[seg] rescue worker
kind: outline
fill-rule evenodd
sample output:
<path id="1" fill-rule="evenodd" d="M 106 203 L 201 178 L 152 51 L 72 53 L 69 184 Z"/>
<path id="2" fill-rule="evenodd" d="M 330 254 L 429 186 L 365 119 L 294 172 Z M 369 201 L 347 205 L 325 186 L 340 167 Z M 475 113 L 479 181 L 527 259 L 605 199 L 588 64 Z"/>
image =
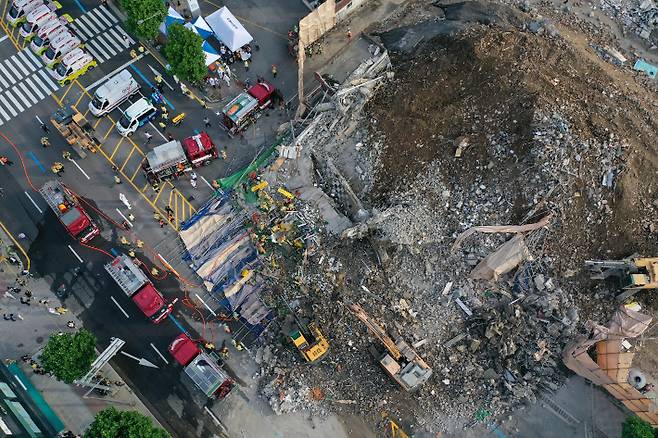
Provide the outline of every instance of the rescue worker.
<path id="1" fill-rule="evenodd" d="M 117 175 L 115 175 L 113 176 L 115 184 L 120 184 L 122 183 L 120 177 Z"/>
<path id="2" fill-rule="evenodd" d="M 41 137 L 41 140 L 40 140 L 42 147 L 46 148 L 46 147 L 50 146 L 50 142 L 47 136 Z"/>
<path id="3" fill-rule="evenodd" d="M 159 121 L 161 122 L 158 122 L 158 126 L 164 131 L 166 128 L 166 123 L 163 122 L 163 121 Z"/>
<path id="4" fill-rule="evenodd" d="M 222 149 L 221 152 L 220 151 L 223 160 L 227 160 L 227 154 L 225 149 Z"/>
<path id="5" fill-rule="evenodd" d="M 160 93 L 163 93 L 163 79 L 161 75 L 156 75 L 158 76 L 155 76 L 156 87 Z"/>
<path id="6" fill-rule="evenodd" d="M 132 222 L 133 221 L 135 220 L 135 216 L 131 213 L 129 213 L 128 216 L 128 220 Z"/>
<path id="7" fill-rule="evenodd" d="M 165 106 L 161 106 L 160 111 L 161 109 L 161 117 L 163 121 L 169 120 L 168 119 L 168 112 L 166 107 Z"/>
<path id="8" fill-rule="evenodd" d="M 212 351 L 216 349 L 215 345 L 211 342 L 206 342 L 204 345 L 204 346 L 208 351 Z"/>
<path id="9" fill-rule="evenodd" d="M 64 166 L 63 164 L 59 162 L 55 162 L 51 167 L 51 171 L 59 177 L 61 177 L 61 175 L 64 171 Z"/>
<path id="10" fill-rule="evenodd" d="M 4 156 L 0 156 L 0 164 L 4 166 L 5 165 L 10 166 L 14 164 L 13 161 L 9 160 L 8 157 Z"/>
<path id="11" fill-rule="evenodd" d="M 228 359 L 229 354 L 229 350 L 226 344 L 226 341 L 224 341 L 223 340 L 222 345 L 219 351 L 223 359 Z"/>
<path id="12" fill-rule="evenodd" d="M 65 150 L 65 151 L 62 152 L 62 158 L 66 160 L 71 160 L 71 156 L 70 152 Z"/>
<path id="13" fill-rule="evenodd" d="M 121 236 L 120 239 L 121 244 L 126 245 L 130 245 L 130 241 L 124 236 Z"/>
<path id="14" fill-rule="evenodd" d="M 159 221 L 161 218 L 161 214 L 160 216 L 159 212 L 154 212 L 154 215 L 153 216 L 156 221 Z"/>
<path id="15" fill-rule="evenodd" d="M 271 70 L 273 78 L 276 78 L 278 71 L 277 67 L 274 63 L 273 65 L 272 63 Z"/>
<path id="16" fill-rule="evenodd" d="M 137 57 L 137 53 L 134 48 L 130 52 L 130 56 L 133 60 L 134 59 Z"/>
<path id="17" fill-rule="evenodd" d="M 151 270 L 151 272 L 150 270 L 151 275 L 155 277 L 159 275 L 159 270 L 154 266 Z"/>
<path id="18" fill-rule="evenodd" d="M 134 258 L 136 258 L 136 254 L 134 250 L 132 248 L 128 253 L 129 257 Z"/>
<path id="19" fill-rule="evenodd" d="M 143 248 L 144 244 L 143 240 L 137 239 L 135 243 L 136 243 L 136 247 L 139 249 Z"/>

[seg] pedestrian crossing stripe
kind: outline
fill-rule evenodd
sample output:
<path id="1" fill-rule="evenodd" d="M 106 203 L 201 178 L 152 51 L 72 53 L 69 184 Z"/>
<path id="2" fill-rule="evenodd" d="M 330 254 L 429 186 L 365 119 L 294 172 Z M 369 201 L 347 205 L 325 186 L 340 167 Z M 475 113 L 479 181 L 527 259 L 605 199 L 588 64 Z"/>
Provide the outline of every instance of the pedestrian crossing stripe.
<path id="1" fill-rule="evenodd" d="M 45 96 L 40 88 L 32 82 L 32 79 L 33 78 L 29 77 L 25 79 L 25 81 L 29 87 L 33 92 L 37 94 L 39 101 L 45 98 Z"/>
<path id="2" fill-rule="evenodd" d="M 5 92 L 5 96 L 12 101 L 12 102 L 14 106 L 19 112 L 23 112 L 25 110 L 11 93 L 10 90 L 6 90 Z"/>
<path id="3" fill-rule="evenodd" d="M 111 20 L 106 16 L 102 13 L 101 8 L 96 8 L 91 11 L 96 14 L 98 19 L 104 24 L 104 27 L 108 28 L 113 26 L 115 22 Z"/>
<path id="4" fill-rule="evenodd" d="M 23 75 L 19 75 L 19 77 L 23 77 L 29 75 L 30 73 L 24 66 L 22 62 L 20 62 L 20 59 L 16 55 L 11 58 L 11 59 L 18 67 L 23 73 Z"/>

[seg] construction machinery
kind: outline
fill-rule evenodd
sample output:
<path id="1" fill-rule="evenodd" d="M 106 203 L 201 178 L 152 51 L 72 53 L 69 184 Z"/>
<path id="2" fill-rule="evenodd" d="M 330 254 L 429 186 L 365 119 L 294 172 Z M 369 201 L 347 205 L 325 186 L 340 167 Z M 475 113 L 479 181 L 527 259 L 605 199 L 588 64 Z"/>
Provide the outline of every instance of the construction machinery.
<path id="1" fill-rule="evenodd" d="M 326 355 L 329 349 L 329 344 L 315 322 L 305 325 L 293 318 L 294 321 L 289 320 L 287 333 L 293 344 L 298 350 L 304 359 L 308 362 L 312 363 L 320 360 Z"/>
<path id="2" fill-rule="evenodd" d="M 84 150 L 95 153 L 101 142 L 95 136 L 94 130 L 90 124 L 81 113 L 71 106 L 59 109 L 51 116 L 51 121 L 57 130 L 76 151 L 82 158 L 86 155 Z"/>
<path id="3" fill-rule="evenodd" d="M 382 353 L 378 351 L 373 353 L 387 374 L 397 382 L 401 387 L 407 391 L 415 391 L 431 377 L 432 373 L 432 369 L 417 353 L 410 345 L 399 336 L 395 336 L 395 340 L 390 337 L 382 327 L 369 316 L 360 305 L 349 303 L 345 305 L 358 319 L 362 321 L 373 335 L 382 342 L 386 350 Z"/>
<path id="4" fill-rule="evenodd" d="M 621 260 L 585 261 L 585 264 L 591 272 L 590 279 L 604 280 L 610 277 L 621 277 L 623 293 L 617 296 L 617 299 L 621 301 L 625 300 L 641 290 L 646 289 L 654 289 L 658 288 L 658 257 L 654 258 L 640 258 L 632 256 Z"/>

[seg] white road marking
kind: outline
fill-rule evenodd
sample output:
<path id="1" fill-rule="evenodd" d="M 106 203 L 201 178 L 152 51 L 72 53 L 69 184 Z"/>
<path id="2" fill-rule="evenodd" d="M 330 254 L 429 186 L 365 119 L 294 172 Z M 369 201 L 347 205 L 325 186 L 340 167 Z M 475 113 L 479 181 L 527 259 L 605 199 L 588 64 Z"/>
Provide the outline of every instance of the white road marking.
<path id="1" fill-rule="evenodd" d="M 150 343 L 150 345 L 160 357 L 167 365 L 169 364 L 168 360 L 164 357 L 160 351 L 155 347 L 153 343 Z"/>
<path id="2" fill-rule="evenodd" d="M 118 20 L 110 11 L 106 6 L 102 5 L 101 5 L 97 8 L 102 12 L 114 23 L 118 22 Z"/>
<path id="3" fill-rule="evenodd" d="M 153 129 L 156 132 L 161 136 L 163 140 L 168 141 L 167 137 L 161 132 L 159 130 L 152 122 L 149 122 L 149 124 Z"/>
<path id="4" fill-rule="evenodd" d="M 98 39 L 93 39 L 95 40 L 90 40 L 87 45 L 89 48 L 93 48 L 94 50 L 103 54 L 103 57 L 99 57 L 99 61 L 103 62 L 104 61 L 108 59 L 110 57 L 100 45 Z"/>
<path id="5" fill-rule="evenodd" d="M 86 14 L 87 16 L 90 20 L 90 22 L 93 22 L 99 28 L 99 32 L 105 29 L 106 29 L 107 26 L 100 22 L 98 18 L 95 15 L 100 12 L 95 9 L 93 9 Z"/>
<path id="6" fill-rule="evenodd" d="M 0 114 L 4 117 L 5 121 L 9 121 L 12 117 L 5 111 L 4 107 L 0 106 Z M 1 96 L 0 99 L 2 99 Z"/>
<path id="7" fill-rule="evenodd" d="M 210 190 L 215 190 L 211 184 L 201 175 L 199 175 L 203 182 L 210 188 L 212 189 Z"/>
<path id="8" fill-rule="evenodd" d="M 167 265 L 168 269 L 169 269 L 177 275 L 175 276 L 179 276 L 179 275 L 176 270 L 174 270 L 173 266 L 160 254 L 159 253 L 157 254 L 161 261 L 163 262 Z"/>
<path id="9" fill-rule="evenodd" d="M 195 294 L 195 295 L 199 301 L 201 301 L 204 306 L 211 312 L 212 315 L 216 317 L 217 316 L 216 314 L 207 304 L 198 294 Z"/>
<path id="10" fill-rule="evenodd" d="M 72 27 L 76 35 L 84 42 L 84 41 L 88 40 L 88 36 L 83 32 L 81 27 L 77 24 L 79 23 L 74 22 L 73 24 L 72 22 Z"/>
<path id="11" fill-rule="evenodd" d="M 89 51 L 92 56 L 100 62 L 104 61 L 103 60 L 99 55 L 93 48 L 90 44 L 86 44 L 85 49 L 85 50 Z"/>
<path id="12" fill-rule="evenodd" d="M 119 304 L 113 296 L 110 296 L 111 299 L 114 303 L 124 315 L 127 319 L 129 319 L 129 315 L 127 313 Z"/>
<path id="13" fill-rule="evenodd" d="M 23 50 L 17 53 L 18 57 L 22 59 L 25 66 L 27 66 L 31 72 L 37 68 L 37 67 L 41 67 L 41 65 L 37 65 L 36 68 L 30 61 L 30 60 L 25 52 L 25 50 Z M 27 50 L 30 51 L 29 47 Z"/>
<path id="14" fill-rule="evenodd" d="M 111 45 L 116 48 L 119 53 L 125 50 L 127 47 L 122 44 L 121 41 L 121 37 L 115 33 L 114 29 L 108 29 L 105 34 L 111 36 L 108 40 Z"/>
<path id="15" fill-rule="evenodd" d="M 84 25 L 84 29 L 87 34 L 91 37 L 92 37 L 99 33 L 99 31 L 91 21 L 90 19 L 89 21 L 89 16 L 87 14 L 80 16 L 77 20 L 81 25 L 81 29 Z"/>
<path id="16" fill-rule="evenodd" d="M 12 114 L 13 118 L 14 117 L 18 115 L 18 113 L 14 108 L 12 104 L 10 104 L 6 99 L 5 101 L 5 96 L 0 95 L 0 102 L 2 102 L 3 106 L 4 107 L 8 109 Z"/>
<path id="17" fill-rule="evenodd" d="M 89 181 L 90 179 L 90 178 L 84 170 L 79 166 L 75 160 L 71 159 L 68 161 L 71 161 L 83 174 Z"/>
<path id="18" fill-rule="evenodd" d="M 94 88 L 103 83 L 109 78 L 113 76 L 120 71 L 124 69 L 135 62 L 143 57 L 145 55 L 141 54 L 136 57 L 136 58 L 129 61 L 125 63 L 121 66 L 117 68 L 100 79 L 90 85 L 85 90 L 90 91 Z"/>
<path id="19" fill-rule="evenodd" d="M 68 245 L 68 247 L 70 250 L 79 261 L 80 263 L 84 263 L 84 261 L 82 259 L 71 246 L 72 245 Z"/>
<path id="20" fill-rule="evenodd" d="M 121 26 L 116 26 L 117 31 L 120 35 L 122 40 L 128 43 L 127 47 L 135 43 L 135 42 L 127 33 Z"/>
<path id="21" fill-rule="evenodd" d="M 1 42 L 8 38 L 8 35 L 7 34 L 2 37 L 0 37 L 0 42 Z"/>
<path id="22" fill-rule="evenodd" d="M 25 80 L 34 92 L 37 93 L 39 100 L 41 100 L 46 96 L 41 92 L 41 88 L 37 87 L 38 86 L 34 83 L 38 83 L 39 81 L 32 82 L 32 78 L 26 78 Z M 49 92 L 46 93 L 49 94 Z"/>
<path id="23" fill-rule="evenodd" d="M 37 210 L 39 213 L 43 214 L 43 211 L 29 194 L 26 190 L 25 192 L 25 194 Z"/>
<path id="24" fill-rule="evenodd" d="M 20 84 L 20 82 L 19 82 L 11 89 L 15 94 L 21 101 L 21 102 L 25 104 L 26 108 L 30 108 L 32 105 L 31 101 L 24 96 L 22 92 L 19 88 Z"/>
<path id="25" fill-rule="evenodd" d="M 116 55 L 117 52 L 105 41 L 106 36 L 105 38 L 106 33 L 99 35 L 95 40 L 100 42 L 110 53 L 110 57 Z"/>
<path id="26" fill-rule="evenodd" d="M 8 59 L 1 63 L 0 64 L 0 71 L 8 78 L 12 85 L 16 82 L 16 77 L 19 75 L 17 71 L 14 70 L 12 66 L 9 66 Z M 9 73 L 5 67 L 4 63 L 8 65 L 6 66 L 11 69 L 13 74 Z"/>
<path id="27" fill-rule="evenodd" d="M 34 104 L 38 103 L 41 99 L 39 99 L 32 93 L 27 89 L 24 82 L 19 82 L 18 85 L 26 94 L 30 99 L 32 102 L 32 104 Z"/>
<path id="28" fill-rule="evenodd" d="M 8 81 L 3 77 L 5 76 L 0 75 L 0 80 L 5 88 L 8 88 L 10 85 Z M 6 71 L 5 73 L 4 70 L 1 64 L 0 65 L 0 70 L 2 70 L 6 75 Z"/>
<path id="29" fill-rule="evenodd" d="M 45 70 L 39 70 L 39 74 L 44 78 L 44 82 L 48 85 L 49 85 L 53 92 L 60 88 L 58 84 L 54 82 L 52 78 L 48 75 Z"/>
<path id="30" fill-rule="evenodd" d="M 30 70 L 29 72 L 22 63 L 20 57 L 19 59 L 18 55 L 14 55 L 10 58 L 9 59 L 11 60 L 18 66 L 21 71 L 23 71 L 24 75 L 28 75 L 30 74 Z"/>
<path id="31" fill-rule="evenodd" d="M 159 76 L 163 77 L 163 81 L 167 86 L 170 90 L 174 91 L 174 88 L 166 81 L 161 73 L 152 66 L 149 64 L 147 64 L 155 76 Z"/>
<path id="32" fill-rule="evenodd" d="M 42 65 L 42 63 L 40 59 L 30 50 L 25 50 L 26 54 L 27 52 L 27 56 L 39 69 Z"/>
<path id="33" fill-rule="evenodd" d="M 129 224 L 132 229 L 133 225 L 121 211 L 120 211 L 117 207 L 116 210 L 123 219 Z"/>
<path id="34" fill-rule="evenodd" d="M 97 12 L 97 18 L 103 22 L 105 28 L 113 27 L 113 23 L 101 12 L 99 8 L 95 8 L 92 12 Z"/>
<path id="35" fill-rule="evenodd" d="M 10 92 L 12 90 L 7 90 L 6 89 L 5 94 L 13 103 L 16 107 L 16 108 L 19 112 L 23 112 L 24 110 L 24 108 L 20 104 L 14 97 Z"/>

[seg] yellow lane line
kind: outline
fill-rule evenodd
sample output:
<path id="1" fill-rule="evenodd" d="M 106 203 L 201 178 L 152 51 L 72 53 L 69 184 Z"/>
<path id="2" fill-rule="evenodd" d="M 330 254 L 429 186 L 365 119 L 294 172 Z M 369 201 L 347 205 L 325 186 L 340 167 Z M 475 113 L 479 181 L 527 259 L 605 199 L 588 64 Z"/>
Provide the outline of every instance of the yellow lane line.
<path id="1" fill-rule="evenodd" d="M 154 203 L 152 204 L 156 204 L 163 191 L 166 186 L 165 184 L 162 184 L 162 186 L 158 192 L 156 197 L 155 198 L 152 202 Z"/>
<path id="2" fill-rule="evenodd" d="M 94 130 L 97 129 L 98 125 L 100 124 L 103 119 L 101 118 L 99 118 L 93 126 Z"/>
<path id="3" fill-rule="evenodd" d="M 144 160 L 140 161 L 139 165 L 137 166 L 136 167 L 135 171 L 130 179 L 131 181 L 135 181 L 134 180 L 141 168 L 141 165 L 143 161 Z"/>
<path id="4" fill-rule="evenodd" d="M 148 182 L 147 182 L 143 188 L 142 188 L 140 192 L 142 193 L 146 193 L 147 190 L 150 185 Z"/>
<path id="5" fill-rule="evenodd" d="M 26 268 L 29 272 L 31 265 L 31 261 L 26 251 L 25 250 L 9 231 L 6 227 L 2 222 L 0 222 L 0 226 L 2 227 L 5 232 L 19 249 L 23 254 L 27 261 L 27 266 Z"/>
<path id="6" fill-rule="evenodd" d="M 169 193 L 169 198 L 167 203 L 166 204 L 166 205 L 171 207 L 172 203 L 173 195 L 173 191 L 172 189 Z"/>
<path id="7" fill-rule="evenodd" d="M 115 125 L 115 124 L 112 120 L 112 123 L 110 127 L 106 133 L 103 138 L 103 142 L 105 141 L 112 131 Z"/>
<path id="8" fill-rule="evenodd" d="M 124 139 L 124 137 L 121 137 L 121 138 L 117 144 L 116 144 L 115 148 L 109 158 L 110 159 L 109 161 L 114 165 L 113 160 L 112 162 L 114 155 L 115 155 Z"/>
<path id="9" fill-rule="evenodd" d="M 69 93 L 73 86 L 76 82 L 71 82 L 71 83 L 65 92 L 60 98 L 60 102 L 61 100 L 63 102 L 67 94 Z"/>
<path id="10" fill-rule="evenodd" d="M 128 155 L 128 156 L 124 162 L 120 169 L 123 171 L 126 165 L 130 159 L 133 153 L 136 148 L 136 147 L 133 146 L 133 147 Z"/>

